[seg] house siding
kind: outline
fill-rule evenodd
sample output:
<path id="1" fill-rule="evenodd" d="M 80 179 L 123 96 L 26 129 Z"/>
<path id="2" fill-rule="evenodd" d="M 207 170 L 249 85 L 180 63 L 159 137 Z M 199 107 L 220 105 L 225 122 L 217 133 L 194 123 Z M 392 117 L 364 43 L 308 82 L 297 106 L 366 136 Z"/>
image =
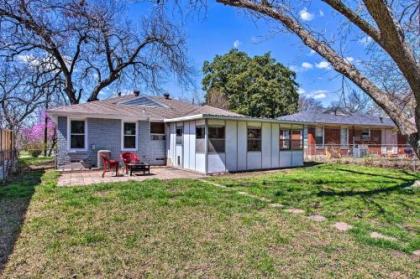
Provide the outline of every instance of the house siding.
<path id="1" fill-rule="evenodd" d="M 62 165 L 74 161 L 82 160 L 93 166 L 97 166 L 97 150 L 111 150 L 111 159 L 120 160 L 121 146 L 121 129 L 122 121 L 118 119 L 107 119 L 87 118 L 87 151 L 68 152 L 67 129 L 68 122 L 67 117 L 58 117 L 57 133 L 58 137 L 57 141 L 58 145 L 57 161 L 58 165 Z M 136 153 L 141 157 L 142 161 L 155 165 L 164 165 L 166 161 L 166 144 L 165 140 L 151 140 L 150 131 L 150 121 L 139 121 L 137 135 L 138 144 Z"/>

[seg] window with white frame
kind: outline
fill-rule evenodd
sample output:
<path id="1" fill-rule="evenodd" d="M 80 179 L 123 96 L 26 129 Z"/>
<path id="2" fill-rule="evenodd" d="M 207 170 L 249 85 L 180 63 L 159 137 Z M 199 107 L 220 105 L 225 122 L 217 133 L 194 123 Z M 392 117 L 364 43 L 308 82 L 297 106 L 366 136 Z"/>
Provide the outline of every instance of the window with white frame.
<path id="1" fill-rule="evenodd" d="M 348 144 L 348 128 L 342 127 L 340 131 L 340 142 L 341 146 L 347 146 Z"/>
<path id="2" fill-rule="evenodd" d="M 150 125 L 151 140 L 165 140 L 165 124 L 162 122 L 151 122 Z"/>
<path id="3" fill-rule="evenodd" d="M 122 142 L 122 149 L 125 150 L 136 150 L 137 146 L 137 126 L 136 122 L 123 122 L 122 129 L 123 127 L 122 134 L 123 137 Z"/>
<path id="4" fill-rule="evenodd" d="M 316 145 L 323 145 L 324 143 L 324 131 L 323 127 L 316 127 L 315 130 L 315 139 Z"/>
<path id="5" fill-rule="evenodd" d="M 70 149 L 78 150 L 82 150 L 86 149 L 86 124 L 85 120 L 70 120 Z"/>

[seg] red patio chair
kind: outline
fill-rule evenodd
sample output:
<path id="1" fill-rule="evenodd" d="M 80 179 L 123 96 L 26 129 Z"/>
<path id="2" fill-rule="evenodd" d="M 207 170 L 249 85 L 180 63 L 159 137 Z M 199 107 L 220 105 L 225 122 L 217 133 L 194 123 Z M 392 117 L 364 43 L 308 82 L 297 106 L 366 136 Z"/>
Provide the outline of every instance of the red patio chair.
<path id="1" fill-rule="evenodd" d="M 101 153 L 101 157 L 103 164 L 103 171 L 102 176 L 103 178 L 105 174 L 108 170 L 111 171 L 115 166 L 116 176 L 118 176 L 119 162 L 120 161 L 114 160 L 109 159 L 106 155 L 102 154 Z"/>
<path id="2" fill-rule="evenodd" d="M 140 163 L 140 159 L 136 153 L 132 152 L 122 152 L 120 156 L 123 162 L 124 162 L 126 173 L 127 174 L 129 169 L 128 166 L 129 163 Z"/>

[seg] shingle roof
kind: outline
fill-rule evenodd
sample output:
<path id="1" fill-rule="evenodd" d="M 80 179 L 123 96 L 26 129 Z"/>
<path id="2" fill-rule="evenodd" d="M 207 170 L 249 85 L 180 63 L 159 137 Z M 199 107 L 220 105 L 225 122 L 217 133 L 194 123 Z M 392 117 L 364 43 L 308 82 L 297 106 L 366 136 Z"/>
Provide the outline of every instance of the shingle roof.
<path id="1" fill-rule="evenodd" d="M 200 114 L 211 114 L 223 116 L 241 116 L 240 114 L 217 108 L 205 105 L 201 106 L 178 100 L 172 99 L 168 99 L 158 96 L 148 96 L 144 95 L 140 96 L 130 95 L 116 97 L 80 104 L 58 107 L 47 111 L 53 115 L 87 115 L 108 117 L 117 118 L 133 118 L 140 119 L 161 120 Z"/>
<path id="2" fill-rule="evenodd" d="M 396 127 L 392 120 L 388 118 L 358 114 L 338 115 L 333 113 L 321 112 L 309 111 L 305 111 L 294 114 L 285 116 L 277 118 L 280 120 L 299 123 L 312 124 L 327 124 L 350 125 L 363 125 L 367 126 L 390 127 Z"/>

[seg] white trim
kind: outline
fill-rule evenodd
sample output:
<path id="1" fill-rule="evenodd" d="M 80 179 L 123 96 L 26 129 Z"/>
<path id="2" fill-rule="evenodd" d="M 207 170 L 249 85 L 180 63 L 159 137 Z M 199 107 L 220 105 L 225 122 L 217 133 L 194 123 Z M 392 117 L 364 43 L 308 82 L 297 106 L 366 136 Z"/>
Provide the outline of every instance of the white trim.
<path id="1" fill-rule="evenodd" d="M 133 121 L 121 120 L 121 151 L 137 151 L 138 149 L 138 132 L 139 134 L 138 125 L 138 121 Z M 135 136 L 134 134 L 135 140 L 135 148 L 124 148 L 124 124 L 127 123 L 134 123 L 135 125 Z"/>
<path id="2" fill-rule="evenodd" d="M 86 118 L 78 117 L 71 117 L 73 118 L 67 117 L 67 151 L 70 152 L 84 152 L 88 151 L 88 122 Z M 84 126 L 84 141 L 85 147 L 81 149 L 82 148 L 71 148 L 71 121 L 84 121 L 85 125 Z"/>

